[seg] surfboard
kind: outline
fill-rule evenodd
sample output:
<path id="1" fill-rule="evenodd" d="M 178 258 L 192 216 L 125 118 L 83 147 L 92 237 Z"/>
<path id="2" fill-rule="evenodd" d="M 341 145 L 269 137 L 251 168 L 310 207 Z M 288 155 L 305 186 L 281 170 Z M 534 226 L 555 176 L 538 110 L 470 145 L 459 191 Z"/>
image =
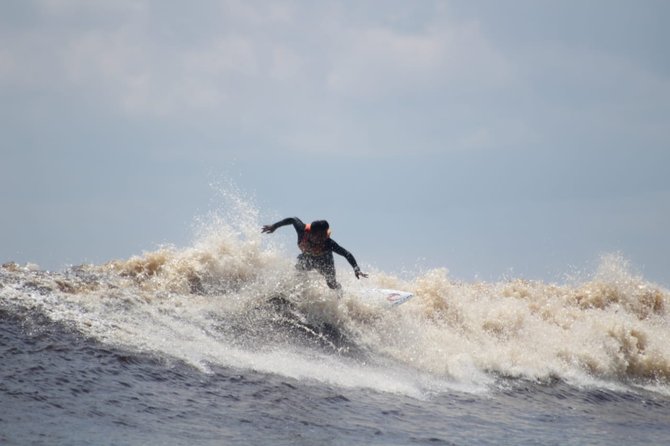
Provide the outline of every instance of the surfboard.
<path id="1" fill-rule="evenodd" d="M 413 297 L 413 293 L 399 290 L 375 288 L 363 289 L 361 292 L 361 296 L 366 302 L 385 307 L 394 307 L 405 303 Z"/>

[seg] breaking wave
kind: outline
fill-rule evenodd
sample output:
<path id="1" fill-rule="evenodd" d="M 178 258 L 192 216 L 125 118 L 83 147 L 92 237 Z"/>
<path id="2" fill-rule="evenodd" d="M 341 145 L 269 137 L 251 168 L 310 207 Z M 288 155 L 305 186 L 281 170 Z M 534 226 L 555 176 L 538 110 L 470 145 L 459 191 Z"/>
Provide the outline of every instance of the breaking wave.
<path id="1" fill-rule="evenodd" d="M 670 394 L 670 344 L 669 291 L 631 272 L 626 260 L 616 255 L 605 256 L 596 272 L 582 282 L 559 284 L 522 280 L 468 283 L 451 279 L 446 269 L 429 270 L 407 280 L 377 271 L 364 283 L 343 278 L 344 294 L 340 299 L 315 276 L 305 282 L 295 277 L 292 257 L 260 235 L 258 213 L 249 203 L 232 195 L 229 215 L 210 215 L 200 226 L 195 242 L 188 248 L 165 247 L 130 258 L 99 265 L 81 265 L 55 273 L 7 262 L 0 270 L 0 310 L 25 318 L 38 314 L 96 341 L 135 351 L 185 362 L 206 372 L 213 365 L 248 369 L 348 387 L 363 387 L 418 396 L 453 388 L 474 392 L 486 391 L 512 378 L 545 382 L 559 380 L 582 386 L 639 387 Z M 393 309 L 376 307 L 360 296 L 364 286 L 404 289 L 415 293 L 413 300 Z"/>

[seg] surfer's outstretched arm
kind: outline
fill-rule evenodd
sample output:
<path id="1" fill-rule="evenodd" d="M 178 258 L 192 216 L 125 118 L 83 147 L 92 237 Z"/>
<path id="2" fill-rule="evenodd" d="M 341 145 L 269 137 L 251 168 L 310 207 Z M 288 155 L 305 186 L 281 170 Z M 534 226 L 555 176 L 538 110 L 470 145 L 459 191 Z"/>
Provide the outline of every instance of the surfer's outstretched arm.
<path id="1" fill-rule="evenodd" d="M 367 273 L 362 273 L 354 257 L 351 253 L 331 239 L 330 244 L 332 251 L 346 258 L 346 259 L 352 267 L 357 278 L 364 277 L 368 277 Z"/>
<path id="2" fill-rule="evenodd" d="M 280 227 L 292 224 L 298 233 L 305 230 L 305 225 L 299 218 L 295 217 L 290 217 L 282 220 L 271 225 L 264 225 L 262 228 L 262 233 L 272 233 Z"/>

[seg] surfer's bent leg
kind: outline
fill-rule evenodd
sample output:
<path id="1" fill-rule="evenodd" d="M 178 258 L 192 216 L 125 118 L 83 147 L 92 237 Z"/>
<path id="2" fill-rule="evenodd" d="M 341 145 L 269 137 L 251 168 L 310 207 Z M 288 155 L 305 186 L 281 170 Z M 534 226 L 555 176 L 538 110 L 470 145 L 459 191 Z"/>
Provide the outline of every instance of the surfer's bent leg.
<path id="1" fill-rule="evenodd" d="M 334 261 L 332 253 L 320 257 L 318 262 L 316 265 L 316 269 L 325 277 L 327 285 L 332 289 L 337 290 L 341 289 L 341 285 L 337 282 Z"/>
<path id="2" fill-rule="evenodd" d="M 314 269 L 313 262 L 310 261 L 309 257 L 303 254 L 301 254 L 297 257 L 297 261 L 295 266 L 297 273 L 297 277 L 299 281 L 304 282 L 307 280 L 307 271 Z"/>
<path id="3" fill-rule="evenodd" d="M 310 263 L 308 258 L 303 254 L 299 254 L 297 258 L 297 262 L 295 266 L 297 270 L 302 272 L 307 271 L 313 269 L 313 267 Z"/>

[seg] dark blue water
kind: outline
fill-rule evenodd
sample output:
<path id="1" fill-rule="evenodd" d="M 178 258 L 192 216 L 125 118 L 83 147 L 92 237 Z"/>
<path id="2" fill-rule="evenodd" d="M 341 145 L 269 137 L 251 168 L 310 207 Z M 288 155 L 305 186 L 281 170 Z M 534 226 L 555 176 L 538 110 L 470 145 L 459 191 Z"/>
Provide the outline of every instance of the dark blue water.
<path id="1" fill-rule="evenodd" d="M 342 388 L 318 382 L 213 365 L 206 373 L 175 359 L 150 352 L 125 351 L 88 339 L 66 324 L 53 322 L 38 311 L 4 307 L 0 313 L 0 443 L 8 445 L 76 445 L 177 444 L 247 445 L 252 444 L 285 445 L 399 445 L 534 444 L 543 445 L 588 444 L 601 445 L 624 444 L 666 445 L 670 443 L 670 397 L 640 389 L 623 391 L 571 386 L 559 379 L 537 382 L 521 379 L 498 378 L 490 391 L 477 394 L 453 391 L 428 394 L 420 398 L 362 388 Z"/>

